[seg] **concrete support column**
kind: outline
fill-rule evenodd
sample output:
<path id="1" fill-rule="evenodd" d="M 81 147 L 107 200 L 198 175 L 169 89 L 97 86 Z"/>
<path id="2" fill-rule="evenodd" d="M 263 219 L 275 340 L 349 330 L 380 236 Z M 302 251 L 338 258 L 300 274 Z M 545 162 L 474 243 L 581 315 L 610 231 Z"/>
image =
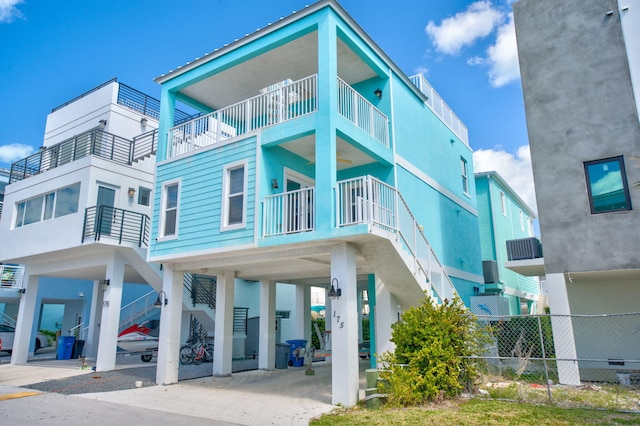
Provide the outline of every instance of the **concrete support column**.
<path id="1" fill-rule="evenodd" d="M 345 243 L 331 251 L 331 276 L 334 287 L 341 289 L 341 296 L 333 301 L 330 313 L 327 318 L 332 324 L 332 405 L 341 404 L 348 407 L 355 405 L 358 401 L 359 381 L 357 292 L 356 251 L 351 244 Z"/>
<path id="2" fill-rule="evenodd" d="M 114 252 L 111 256 L 106 266 L 106 274 L 105 279 L 109 280 L 109 284 L 106 291 L 103 296 L 102 308 L 100 326 L 99 342 L 96 361 L 96 371 L 109 371 L 115 369 L 120 313 L 122 297 L 125 261 L 119 254 Z"/>
<path id="3" fill-rule="evenodd" d="M 368 286 L 367 288 L 369 308 L 369 328 L 370 350 L 370 368 L 376 368 L 377 364 L 376 356 L 377 350 L 376 336 L 377 328 L 375 311 L 376 309 L 376 278 L 374 274 L 370 274 L 368 277 Z"/>
<path id="4" fill-rule="evenodd" d="M 547 278 L 549 298 L 549 307 L 550 309 L 555 351 L 557 359 L 566 359 L 573 360 L 577 359 L 577 354 L 574 335 L 566 283 L 564 274 L 547 274 Z M 568 385 L 580 385 L 580 376 L 577 361 L 557 361 L 558 374 L 560 383 Z"/>
<path id="5" fill-rule="evenodd" d="M 26 283 L 26 287 L 25 293 L 21 295 L 13 345 L 11 360 L 11 364 L 26 364 L 29 353 L 29 346 L 31 342 L 31 338 L 36 309 L 37 296 L 39 285 L 39 276 L 28 275 L 28 268 L 24 278 L 24 283 Z"/>
<path id="6" fill-rule="evenodd" d="M 304 339 L 310 342 L 311 336 L 311 302 L 310 304 L 311 295 L 310 286 L 297 284 L 295 287 L 295 330 L 294 339 Z"/>
<path id="7" fill-rule="evenodd" d="M 104 294 L 101 289 L 99 280 L 93 280 L 92 297 L 90 303 L 90 311 L 88 325 L 87 341 L 85 347 L 85 353 L 88 358 L 96 358 L 98 349 L 100 328 L 101 310 Z"/>
<path id="8" fill-rule="evenodd" d="M 259 353 L 258 368 L 262 370 L 270 370 L 275 368 L 276 330 L 275 324 L 276 320 L 275 312 L 276 290 L 276 283 L 272 280 L 262 280 L 260 283 L 260 303 L 259 336 Z"/>
<path id="9" fill-rule="evenodd" d="M 397 303 L 395 299 L 389 292 L 381 281 L 377 279 L 375 285 L 375 306 L 374 310 L 375 328 L 376 353 L 380 354 L 394 351 L 395 346 L 391 341 L 391 327 L 398 319 L 398 314 Z"/>
<path id="10" fill-rule="evenodd" d="M 215 324 L 215 340 L 214 349 L 213 372 L 213 376 L 229 376 L 232 372 L 233 332 L 234 298 L 235 284 L 235 271 L 229 271 L 217 276 L 217 286 Z"/>
<path id="11" fill-rule="evenodd" d="M 163 283 L 162 290 L 159 294 L 161 302 L 160 331 L 158 345 L 158 352 L 156 378 L 156 384 L 166 385 L 178 382 L 179 368 L 179 354 L 181 343 L 181 332 L 182 316 L 184 275 L 182 271 L 176 271 L 172 268 L 165 265 L 163 269 Z"/>

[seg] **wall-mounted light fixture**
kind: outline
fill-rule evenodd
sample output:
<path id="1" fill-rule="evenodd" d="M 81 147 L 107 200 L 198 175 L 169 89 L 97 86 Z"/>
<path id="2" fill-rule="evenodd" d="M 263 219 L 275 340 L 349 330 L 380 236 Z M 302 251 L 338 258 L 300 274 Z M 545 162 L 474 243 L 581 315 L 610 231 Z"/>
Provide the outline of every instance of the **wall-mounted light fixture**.
<path id="1" fill-rule="evenodd" d="M 380 99 L 382 99 L 382 90 L 379 88 L 378 88 L 374 91 L 374 95 Z"/>
<path id="2" fill-rule="evenodd" d="M 335 300 L 341 296 L 341 290 L 339 287 L 338 279 L 333 277 L 330 289 L 328 293 L 328 297 L 332 300 Z M 335 287 L 334 285 L 335 282 Z"/>
<path id="3" fill-rule="evenodd" d="M 23 288 L 19 289 L 19 294 L 21 295 L 26 293 L 26 288 Z"/>
<path id="4" fill-rule="evenodd" d="M 107 124 L 107 120 L 103 119 L 102 119 L 100 120 L 99 121 L 99 127 L 100 129 L 104 129 L 105 128 Z"/>
<path id="5" fill-rule="evenodd" d="M 136 190 L 135 188 L 131 187 L 129 187 L 128 192 L 128 197 L 132 199 L 134 197 Z"/>
<path id="6" fill-rule="evenodd" d="M 110 284 L 110 280 L 108 279 L 107 279 L 100 282 L 101 288 L 103 292 L 106 292 Z"/>
<path id="7" fill-rule="evenodd" d="M 147 125 L 147 119 L 146 117 L 142 117 L 140 121 L 141 125 L 142 127 L 143 125 L 143 127 Z"/>
<path id="8" fill-rule="evenodd" d="M 275 179 L 272 179 L 272 184 L 271 182 L 272 188 L 273 189 L 277 189 L 279 188 L 279 184 L 277 179 L 273 178 Z"/>
<path id="9" fill-rule="evenodd" d="M 158 294 L 158 297 L 155 303 L 154 302 L 154 307 L 159 308 L 168 304 L 168 300 L 164 291 L 160 291 Z"/>

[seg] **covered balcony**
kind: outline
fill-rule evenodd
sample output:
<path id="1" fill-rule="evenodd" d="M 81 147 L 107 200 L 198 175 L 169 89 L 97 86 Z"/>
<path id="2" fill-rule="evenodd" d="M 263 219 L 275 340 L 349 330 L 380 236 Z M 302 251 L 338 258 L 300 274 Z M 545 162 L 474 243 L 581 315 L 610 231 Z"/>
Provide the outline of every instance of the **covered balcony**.
<path id="1" fill-rule="evenodd" d="M 339 229 L 346 229 L 352 226 L 364 225 L 368 228 L 361 233 L 368 234 L 371 230 L 381 236 L 397 242 L 399 250 L 405 253 L 412 260 L 414 273 L 420 272 L 429 279 L 429 283 L 434 295 L 440 300 L 452 298 L 455 292 L 453 285 L 447 276 L 443 274 L 444 268 L 435 255 L 428 241 L 400 193 L 393 187 L 369 175 L 337 182 L 336 197 L 335 223 Z M 315 230 L 315 188 L 311 187 L 265 197 L 263 204 L 263 220 L 262 237 L 267 238 L 298 233 L 311 232 Z"/>
<path id="2" fill-rule="evenodd" d="M 311 114 L 318 110 L 318 101 L 317 74 L 296 81 L 286 80 L 261 90 L 261 94 L 170 128 L 168 138 L 169 143 L 168 156 L 171 157 L 188 153 L 206 147 L 268 127 L 273 126 Z M 378 109 L 344 81 L 338 77 L 338 113 L 385 147 L 389 147 L 389 129 L 388 118 Z"/>

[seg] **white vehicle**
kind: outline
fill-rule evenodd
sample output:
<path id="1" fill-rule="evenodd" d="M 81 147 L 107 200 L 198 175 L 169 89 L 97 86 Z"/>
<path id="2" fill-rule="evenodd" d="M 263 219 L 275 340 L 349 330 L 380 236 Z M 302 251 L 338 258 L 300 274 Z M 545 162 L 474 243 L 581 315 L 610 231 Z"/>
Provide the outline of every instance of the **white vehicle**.
<path id="1" fill-rule="evenodd" d="M 5 324 L 0 324 L 0 340 L 2 343 L 0 350 L 11 353 L 13 345 L 15 333 L 15 327 Z M 35 341 L 34 353 L 40 349 L 49 346 L 47 337 L 43 333 L 38 332 L 36 336 Z"/>

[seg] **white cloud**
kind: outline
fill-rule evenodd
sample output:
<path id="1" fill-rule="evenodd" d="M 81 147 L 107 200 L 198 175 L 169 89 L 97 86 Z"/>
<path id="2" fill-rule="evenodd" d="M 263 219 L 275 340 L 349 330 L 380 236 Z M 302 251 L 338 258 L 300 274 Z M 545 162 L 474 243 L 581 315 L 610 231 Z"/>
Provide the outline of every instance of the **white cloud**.
<path id="1" fill-rule="evenodd" d="M 21 144 L 10 144 L 0 146 L 0 162 L 7 163 L 12 163 L 28 156 L 34 152 L 34 148 L 30 146 Z"/>
<path id="2" fill-rule="evenodd" d="M 431 21 L 428 24 L 425 30 L 432 39 L 437 50 L 443 53 L 451 55 L 458 54 L 463 47 L 472 45 L 478 39 L 488 36 L 504 19 L 504 14 L 493 6 L 490 1 L 481 0 L 473 3 L 464 11 L 458 13 L 454 16 L 445 19 L 438 25 Z"/>
<path id="3" fill-rule="evenodd" d="M 515 154 L 507 152 L 502 149 L 479 149 L 473 153 L 474 169 L 476 173 L 481 172 L 496 171 L 535 213 L 537 209 L 531 162 L 531 157 L 528 144 L 518 148 Z"/>
<path id="4" fill-rule="evenodd" d="M 14 19 L 23 17 L 22 13 L 18 10 L 16 6 L 22 3 L 25 0 L 0 0 L 0 23 L 11 23 Z"/>
<path id="5" fill-rule="evenodd" d="M 489 74 L 490 83 L 494 87 L 501 87 L 520 78 L 520 74 L 514 20 L 512 12 L 509 16 L 509 21 L 505 24 L 499 27 L 495 43 L 487 49 L 487 54 L 486 63 L 490 65 Z"/>

